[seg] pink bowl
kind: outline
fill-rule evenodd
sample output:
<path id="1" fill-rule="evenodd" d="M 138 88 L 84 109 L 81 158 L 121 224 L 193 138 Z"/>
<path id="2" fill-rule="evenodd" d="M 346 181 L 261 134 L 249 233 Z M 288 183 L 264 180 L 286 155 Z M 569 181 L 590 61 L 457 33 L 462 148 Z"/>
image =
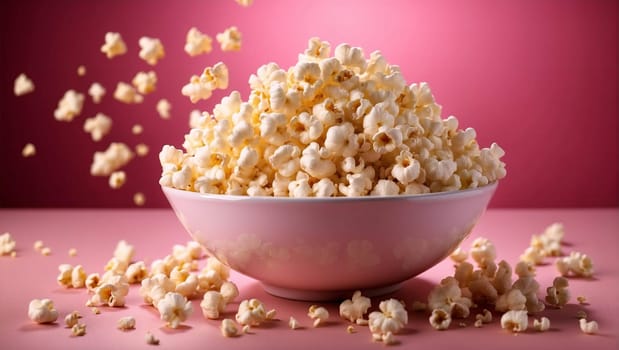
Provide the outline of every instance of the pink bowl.
<path id="1" fill-rule="evenodd" d="M 475 189 L 420 195 L 407 195 L 383 197 L 289 198 L 233 196 L 204 194 L 162 187 L 164 193 L 180 221 L 193 238 L 204 246 L 207 251 L 235 270 L 260 281 L 268 293 L 283 297 L 302 300 L 326 300 L 350 296 L 352 291 L 359 289 L 369 296 L 383 294 L 396 290 L 401 283 L 421 273 L 439 262 L 453 252 L 472 229 L 485 210 L 497 187 L 496 183 Z"/>

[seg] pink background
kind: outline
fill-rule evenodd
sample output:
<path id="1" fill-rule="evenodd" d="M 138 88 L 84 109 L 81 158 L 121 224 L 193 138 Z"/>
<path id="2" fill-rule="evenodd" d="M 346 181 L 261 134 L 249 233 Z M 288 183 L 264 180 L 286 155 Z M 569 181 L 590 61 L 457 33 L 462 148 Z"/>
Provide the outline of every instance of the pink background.
<path id="1" fill-rule="evenodd" d="M 258 0 L 246 9 L 231 1 L 64 1 L 2 1 L 0 10 L 0 207 L 133 207 L 132 196 L 137 190 L 146 194 L 146 207 L 168 207 L 157 183 L 160 171 L 157 156 L 162 144 L 180 145 L 188 128 L 188 114 L 193 109 L 209 110 L 234 88 L 248 97 L 247 79 L 261 64 L 276 60 L 283 68 L 293 64 L 311 36 L 318 36 L 334 45 L 343 42 L 362 47 L 367 54 L 380 49 L 391 64 L 399 64 L 408 82 L 428 81 L 445 115 L 456 114 L 462 127 L 475 127 L 481 146 L 496 141 L 505 149 L 508 172 L 490 206 L 499 207 L 560 207 L 617 206 L 619 173 L 617 67 L 617 2 L 612 0 L 440 1 L 312 1 Z M 152 152 L 145 158 L 136 158 L 125 168 L 129 181 L 119 190 L 109 189 L 106 177 L 90 177 L 89 170 L 93 152 L 105 149 L 114 140 L 133 146 L 144 141 Z M 193 106 L 179 91 L 191 76 L 221 60 L 230 68 L 231 88 Z M 187 30 L 193 25 L 213 37 L 230 25 L 236 25 L 244 35 L 241 52 L 222 52 L 215 43 L 213 53 L 192 58 L 182 51 Z M 85 93 L 93 80 L 99 82 L 109 91 L 100 105 L 94 105 L 88 95 L 82 114 L 71 123 L 59 123 L 52 117 L 58 101 L 70 87 Z M 155 69 L 159 78 L 156 92 L 146 96 L 141 105 L 125 105 L 111 98 L 117 81 L 130 82 L 137 71 Z M 153 68 L 138 58 L 138 38 L 144 35 L 162 39 L 167 56 Z M 114 119 L 113 131 L 97 144 L 81 129 L 85 119 L 103 111 Z M 99 51 L 106 31 L 119 31 L 130 49 L 126 55 L 109 60 Z M 36 83 L 35 93 L 19 97 L 13 96 L 13 80 L 23 71 Z M 167 98 L 173 105 L 171 120 L 161 120 L 154 107 L 160 98 Z M 36 157 L 22 159 L 21 149 L 29 141 L 37 146 Z M 143 124 L 144 134 L 137 136 L 130 133 L 132 124 Z M 81 63 L 87 67 L 86 77 L 78 77 L 75 70 Z"/>

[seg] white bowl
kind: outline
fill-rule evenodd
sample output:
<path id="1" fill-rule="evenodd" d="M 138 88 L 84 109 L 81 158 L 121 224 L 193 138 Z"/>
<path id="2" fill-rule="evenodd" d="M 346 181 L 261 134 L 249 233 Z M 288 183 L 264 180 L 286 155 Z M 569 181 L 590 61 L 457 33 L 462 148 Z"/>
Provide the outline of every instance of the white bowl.
<path id="1" fill-rule="evenodd" d="M 480 188 L 420 195 L 407 195 L 380 197 L 293 198 L 236 196 L 204 194 L 162 187 L 164 193 L 180 221 L 192 237 L 203 245 L 208 252 L 235 270 L 261 282 L 267 292 L 281 297 L 303 300 L 326 300 L 350 296 L 352 291 L 359 289 L 369 296 L 383 294 L 396 290 L 401 283 L 421 273 L 447 257 L 471 231 L 486 208 L 498 185 L 494 183 Z"/>

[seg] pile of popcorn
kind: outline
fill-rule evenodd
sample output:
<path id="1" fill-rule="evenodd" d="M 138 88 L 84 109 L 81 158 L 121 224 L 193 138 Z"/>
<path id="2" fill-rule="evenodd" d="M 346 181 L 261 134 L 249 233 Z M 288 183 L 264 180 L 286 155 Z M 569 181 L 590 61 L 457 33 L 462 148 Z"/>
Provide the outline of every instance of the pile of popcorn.
<path id="1" fill-rule="evenodd" d="M 274 63 L 263 65 L 249 80 L 251 92 L 247 101 L 243 101 L 239 93 L 234 91 L 215 106 L 212 115 L 206 112 L 193 120 L 193 127 L 185 137 L 182 150 L 169 145 L 164 146 L 159 156 L 163 171 L 160 180 L 160 185 L 196 192 L 235 195 L 309 197 L 415 194 L 475 188 L 495 182 L 506 175 L 505 165 L 500 159 L 505 153 L 495 142 L 488 148 L 479 148 L 474 128 L 460 129 L 456 117 L 441 118 L 441 107 L 436 103 L 428 85 L 424 83 L 407 85 L 398 66 L 388 64 L 379 51 L 373 52 L 367 60 L 361 49 L 344 44 L 337 46 L 332 57 L 330 44 L 313 37 L 296 64 L 286 71 Z M 182 92 L 194 102 L 210 96 L 213 89 L 227 85 L 227 71 L 221 63 L 212 68 L 207 68 L 201 77 L 194 76 Z"/>

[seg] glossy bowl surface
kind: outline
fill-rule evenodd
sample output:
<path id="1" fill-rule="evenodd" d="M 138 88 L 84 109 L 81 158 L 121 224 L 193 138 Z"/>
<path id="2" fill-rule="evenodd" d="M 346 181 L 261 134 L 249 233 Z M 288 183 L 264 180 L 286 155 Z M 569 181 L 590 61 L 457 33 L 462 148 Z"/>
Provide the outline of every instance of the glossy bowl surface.
<path id="1" fill-rule="evenodd" d="M 430 194 L 381 197 L 292 198 L 235 196 L 204 194 L 162 187 L 164 193 L 181 223 L 193 238 L 204 246 L 206 250 L 236 271 L 260 281 L 268 293 L 287 298 L 305 300 L 326 300 L 350 296 L 352 291 L 359 289 L 366 295 L 378 295 L 396 290 L 401 283 L 425 271 L 449 255 L 471 231 L 486 208 L 498 185 L 494 183 L 480 188 Z"/>

